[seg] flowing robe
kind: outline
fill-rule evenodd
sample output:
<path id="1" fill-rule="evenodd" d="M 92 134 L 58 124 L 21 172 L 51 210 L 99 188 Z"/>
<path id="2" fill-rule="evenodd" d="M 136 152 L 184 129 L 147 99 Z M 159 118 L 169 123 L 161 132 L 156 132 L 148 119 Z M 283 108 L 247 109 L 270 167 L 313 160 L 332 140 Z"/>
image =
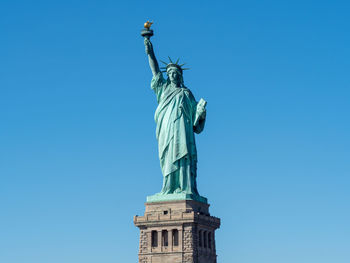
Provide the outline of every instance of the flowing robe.
<path id="1" fill-rule="evenodd" d="M 205 119 L 201 119 L 195 127 L 194 122 L 197 117 L 197 103 L 190 90 L 184 87 L 175 87 L 169 83 L 164 78 L 160 72 L 152 78 L 151 87 L 154 91 L 157 97 L 158 106 L 155 113 L 155 121 L 157 125 L 156 130 L 156 136 L 158 141 L 160 165 L 164 177 L 162 190 L 159 194 L 184 193 L 198 195 L 196 183 L 197 155 L 194 132 L 199 133 L 204 129 Z"/>

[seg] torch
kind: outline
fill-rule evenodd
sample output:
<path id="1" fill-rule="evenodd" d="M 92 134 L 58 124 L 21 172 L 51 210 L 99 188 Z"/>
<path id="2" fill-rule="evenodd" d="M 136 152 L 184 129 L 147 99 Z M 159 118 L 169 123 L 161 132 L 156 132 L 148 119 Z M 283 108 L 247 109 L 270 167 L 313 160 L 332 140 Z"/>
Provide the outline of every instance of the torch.
<path id="1" fill-rule="evenodd" d="M 151 29 L 150 28 L 153 23 L 153 22 L 148 21 L 144 23 L 144 29 L 141 30 L 141 36 L 145 38 L 150 39 L 151 36 L 153 36 L 153 30 Z"/>

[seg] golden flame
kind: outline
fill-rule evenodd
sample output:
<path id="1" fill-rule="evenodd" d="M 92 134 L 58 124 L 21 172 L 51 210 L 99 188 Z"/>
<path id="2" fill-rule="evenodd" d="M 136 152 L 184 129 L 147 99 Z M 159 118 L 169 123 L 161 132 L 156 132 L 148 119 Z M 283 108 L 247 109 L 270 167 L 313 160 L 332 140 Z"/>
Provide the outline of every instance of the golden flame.
<path id="1" fill-rule="evenodd" d="M 144 23 L 144 28 L 145 28 L 149 30 L 151 26 L 153 23 L 153 22 L 148 21 Z"/>

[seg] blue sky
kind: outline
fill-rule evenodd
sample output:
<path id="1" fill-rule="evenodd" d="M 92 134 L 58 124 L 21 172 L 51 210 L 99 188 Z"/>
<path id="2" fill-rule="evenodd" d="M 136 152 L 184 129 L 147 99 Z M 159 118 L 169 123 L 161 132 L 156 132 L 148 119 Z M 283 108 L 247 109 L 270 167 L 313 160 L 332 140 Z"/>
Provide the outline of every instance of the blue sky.
<path id="1" fill-rule="evenodd" d="M 160 191 L 162 179 L 158 158 L 153 116 L 157 101 L 149 86 L 151 77 L 140 32 L 146 19 L 153 19 L 155 35 L 152 39 L 157 57 L 164 60 L 168 55 L 186 62 L 191 69 L 185 72 L 184 81 L 198 99 L 202 97 L 208 101 L 206 129 L 196 138 L 199 156 L 198 183 L 200 193 L 208 198 L 212 215 L 222 218 L 222 225 L 216 234 L 218 262 L 261 263 L 348 263 L 350 259 L 350 178 L 350 73 L 349 1 L 63 1 L 13 1 L 0 2 L 0 262 L 17 263 L 137 262 L 138 232 L 132 221 L 134 215 L 143 213 L 146 196 Z"/>

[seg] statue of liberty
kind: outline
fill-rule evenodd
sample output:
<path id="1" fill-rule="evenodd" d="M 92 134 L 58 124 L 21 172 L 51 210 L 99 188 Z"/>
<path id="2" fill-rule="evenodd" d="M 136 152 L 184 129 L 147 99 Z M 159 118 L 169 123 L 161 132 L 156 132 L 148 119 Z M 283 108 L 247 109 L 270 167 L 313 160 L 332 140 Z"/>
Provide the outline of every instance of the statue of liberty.
<path id="1" fill-rule="evenodd" d="M 170 62 L 164 67 L 167 77 L 165 80 L 157 62 L 150 38 L 153 34 L 149 24 L 145 23 L 145 28 L 142 32 L 144 39 L 145 49 L 153 76 L 151 83 L 151 88 L 154 92 L 157 98 L 158 106 L 155 112 L 156 132 L 156 137 L 158 141 L 158 145 L 160 164 L 163 176 L 163 184 L 161 192 L 155 195 L 148 197 L 147 201 L 185 200 L 187 199 L 207 202 L 206 198 L 200 196 L 197 189 L 196 176 L 197 178 L 197 153 L 194 133 L 199 133 L 203 131 L 206 117 L 206 103 L 202 98 L 198 103 L 195 99 L 191 91 L 184 85 L 182 65 L 178 64 L 178 59 L 175 63 L 169 58 Z"/>

